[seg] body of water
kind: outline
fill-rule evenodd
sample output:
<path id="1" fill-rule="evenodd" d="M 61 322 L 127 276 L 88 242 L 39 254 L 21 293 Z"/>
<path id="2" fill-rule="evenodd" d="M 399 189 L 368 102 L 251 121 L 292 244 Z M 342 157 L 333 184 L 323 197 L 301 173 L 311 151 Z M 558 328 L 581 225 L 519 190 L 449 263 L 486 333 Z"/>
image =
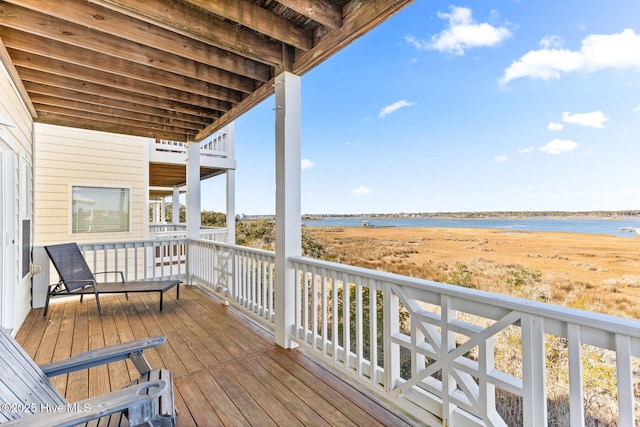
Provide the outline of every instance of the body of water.
<path id="1" fill-rule="evenodd" d="M 632 238 L 633 237 L 640 238 L 635 232 L 618 231 L 624 227 L 640 228 L 640 219 L 509 219 L 494 218 L 490 219 L 447 219 L 425 218 L 392 218 L 340 217 L 329 217 L 303 221 L 304 225 L 311 227 L 316 226 L 334 226 L 339 227 L 362 226 L 365 220 L 371 227 L 445 227 L 468 228 L 486 228 L 517 232 L 539 231 L 585 233 L 590 234 L 601 234 Z"/>

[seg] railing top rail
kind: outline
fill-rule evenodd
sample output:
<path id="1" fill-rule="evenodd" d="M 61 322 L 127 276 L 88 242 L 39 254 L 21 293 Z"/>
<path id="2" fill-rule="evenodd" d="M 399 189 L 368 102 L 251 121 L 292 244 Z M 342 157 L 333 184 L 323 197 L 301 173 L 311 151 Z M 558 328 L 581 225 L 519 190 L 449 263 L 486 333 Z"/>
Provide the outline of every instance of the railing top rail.
<path id="1" fill-rule="evenodd" d="M 633 319 L 625 318 L 535 301 L 447 284 L 404 276 L 331 262 L 302 257 L 290 257 L 291 261 L 320 268 L 324 268 L 347 274 L 354 274 L 361 277 L 400 285 L 418 290 L 432 292 L 447 296 L 454 297 L 511 310 L 552 319 L 563 322 L 585 326 L 596 329 L 627 335 L 633 337 L 640 338 L 640 321 Z"/>
<path id="2" fill-rule="evenodd" d="M 202 244 L 209 245 L 213 245 L 230 249 L 239 250 L 254 253 L 259 255 L 270 256 L 275 256 L 275 252 L 273 251 L 266 250 L 255 248 L 238 245 L 229 243 L 200 239 L 190 239 L 190 241 Z"/>
<path id="3" fill-rule="evenodd" d="M 157 240 L 159 239 L 138 240 L 127 241 L 83 243 L 79 242 L 77 243 L 81 250 L 94 250 L 118 248 L 148 246 L 153 246 L 175 244 L 183 244 L 187 243 L 187 238 L 181 238 Z"/>

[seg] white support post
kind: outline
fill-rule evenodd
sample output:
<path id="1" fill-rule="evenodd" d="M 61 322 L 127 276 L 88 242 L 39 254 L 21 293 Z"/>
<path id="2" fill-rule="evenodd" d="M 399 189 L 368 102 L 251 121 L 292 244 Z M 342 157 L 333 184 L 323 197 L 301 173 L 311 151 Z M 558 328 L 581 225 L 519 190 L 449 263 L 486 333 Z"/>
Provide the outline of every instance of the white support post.
<path id="1" fill-rule="evenodd" d="M 228 170 L 226 174 L 227 179 L 226 198 L 227 196 L 226 206 L 227 243 L 235 244 L 235 219 L 236 215 L 235 200 L 235 170 Z M 235 127 L 234 121 L 227 126 L 227 153 L 230 159 L 234 159 Z"/>
<path id="2" fill-rule="evenodd" d="M 296 344 L 291 341 L 295 319 L 295 289 L 297 285 L 293 266 L 289 261 L 290 257 L 301 255 L 301 138 L 300 126 L 301 106 L 300 77 L 288 72 L 284 72 L 275 78 L 275 111 L 276 121 L 275 125 L 276 147 L 276 222 L 275 297 L 275 326 L 276 344 L 289 349 Z"/>
<path id="3" fill-rule="evenodd" d="M 200 238 L 201 216 L 201 195 L 200 172 L 200 144 L 196 142 L 189 142 L 187 149 L 187 174 L 186 178 L 187 186 L 186 209 L 187 238 L 196 239 Z"/>
<path id="4" fill-rule="evenodd" d="M 180 192 L 179 187 L 175 186 L 174 186 L 173 190 L 172 201 L 172 223 L 175 224 L 179 224 L 180 222 L 180 205 L 179 198 Z"/>
<path id="5" fill-rule="evenodd" d="M 543 318 L 524 313 L 521 320 L 522 344 L 522 354 L 523 403 L 524 427 L 545 426 L 548 424 L 547 410 L 545 348 L 545 344 Z"/>

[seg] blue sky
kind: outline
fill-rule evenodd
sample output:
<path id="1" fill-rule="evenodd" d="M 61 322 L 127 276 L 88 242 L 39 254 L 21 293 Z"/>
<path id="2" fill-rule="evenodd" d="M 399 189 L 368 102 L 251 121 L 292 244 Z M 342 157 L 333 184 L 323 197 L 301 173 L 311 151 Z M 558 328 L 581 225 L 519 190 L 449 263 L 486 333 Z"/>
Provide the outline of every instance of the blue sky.
<path id="1" fill-rule="evenodd" d="M 640 209 L 640 2 L 610 0 L 570 1 L 513 0 L 449 2 L 419 0 L 302 77 L 302 214 L 338 214 L 510 210 L 607 210 Z M 236 210 L 238 214 L 273 214 L 275 210 L 274 100 L 270 98 L 236 121 Z M 224 178 L 218 177 L 203 183 L 202 209 L 224 211 Z"/>

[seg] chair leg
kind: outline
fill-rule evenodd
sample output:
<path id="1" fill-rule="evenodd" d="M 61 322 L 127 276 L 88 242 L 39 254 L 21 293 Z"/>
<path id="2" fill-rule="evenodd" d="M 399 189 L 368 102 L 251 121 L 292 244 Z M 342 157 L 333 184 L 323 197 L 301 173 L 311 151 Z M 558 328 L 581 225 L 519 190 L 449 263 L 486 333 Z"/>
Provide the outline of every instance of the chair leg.
<path id="1" fill-rule="evenodd" d="M 180 293 L 180 283 L 178 283 L 176 287 L 176 299 L 179 299 Z"/>
<path id="2" fill-rule="evenodd" d="M 162 311 L 163 307 L 163 296 L 164 292 L 160 291 L 160 306 L 159 311 Z"/>
<path id="3" fill-rule="evenodd" d="M 51 288 L 49 287 L 48 287 L 46 299 L 44 310 L 43 317 L 46 317 L 47 316 L 50 299 L 51 292 Z"/>
<path id="4" fill-rule="evenodd" d="M 95 284 L 93 285 L 95 297 L 98 309 L 99 314 L 102 314 L 101 303 L 100 303 L 98 290 L 96 288 Z"/>

